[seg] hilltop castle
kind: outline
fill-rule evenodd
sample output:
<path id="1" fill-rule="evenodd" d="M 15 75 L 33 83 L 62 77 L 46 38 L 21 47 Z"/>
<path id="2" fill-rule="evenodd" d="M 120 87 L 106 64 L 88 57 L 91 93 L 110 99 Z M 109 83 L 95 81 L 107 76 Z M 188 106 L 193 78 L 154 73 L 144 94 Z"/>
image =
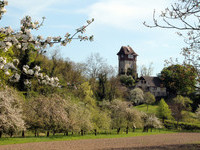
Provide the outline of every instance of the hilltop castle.
<path id="1" fill-rule="evenodd" d="M 125 75 L 123 74 L 130 75 L 131 75 L 135 78 L 137 78 L 137 66 L 136 64 L 137 60 L 137 56 L 138 56 L 133 50 L 130 46 L 122 46 L 119 52 L 117 53 L 119 62 L 119 67 L 118 74 L 121 75 Z"/>
<path id="2" fill-rule="evenodd" d="M 161 82 L 160 78 L 159 77 L 147 76 L 142 76 L 139 78 L 138 79 L 137 66 L 137 58 L 138 54 L 135 53 L 133 49 L 129 46 L 122 46 L 119 52 L 117 53 L 119 62 L 118 74 L 121 75 L 130 75 L 137 81 L 135 87 L 141 88 L 144 92 L 150 92 L 156 97 L 162 97 L 167 95 L 166 89 Z"/>

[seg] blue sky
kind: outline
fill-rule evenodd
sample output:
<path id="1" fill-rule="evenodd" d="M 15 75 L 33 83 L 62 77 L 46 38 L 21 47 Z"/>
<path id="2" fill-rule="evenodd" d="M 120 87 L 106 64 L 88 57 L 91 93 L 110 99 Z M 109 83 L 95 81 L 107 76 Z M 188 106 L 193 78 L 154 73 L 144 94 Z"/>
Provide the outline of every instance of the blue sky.
<path id="1" fill-rule="evenodd" d="M 142 22 L 152 23 L 152 16 L 154 8 L 158 13 L 175 0 L 144 0 L 140 1 L 136 0 L 8 0 L 9 4 L 6 8 L 7 12 L 3 17 L 0 23 L 0 26 L 10 26 L 17 30 L 20 26 L 20 21 L 25 15 L 29 15 L 36 20 L 40 20 L 44 16 L 46 17 L 45 24 L 33 35 L 43 35 L 43 37 L 52 36 L 57 36 L 59 35 L 64 36 L 66 32 L 74 33 L 75 29 L 85 24 L 86 20 L 93 18 L 96 20 L 87 28 L 87 35 L 94 35 L 94 42 L 84 42 L 74 41 L 65 47 L 60 47 L 60 53 L 63 58 L 68 58 L 73 61 L 78 62 L 84 62 L 91 53 L 98 53 L 107 60 L 107 63 L 117 68 L 118 64 L 117 52 L 120 50 L 121 46 L 125 46 L 130 45 L 139 56 L 137 64 L 140 69 L 141 64 L 148 66 L 152 61 L 154 69 L 153 75 L 155 75 L 161 71 L 164 66 L 164 60 L 168 59 L 171 57 L 175 58 L 181 56 L 180 54 L 181 48 L 185 46 L 183 40 L 175 34 L 176 31 L 155 28 L 151 29 L 144 26 Z"/>

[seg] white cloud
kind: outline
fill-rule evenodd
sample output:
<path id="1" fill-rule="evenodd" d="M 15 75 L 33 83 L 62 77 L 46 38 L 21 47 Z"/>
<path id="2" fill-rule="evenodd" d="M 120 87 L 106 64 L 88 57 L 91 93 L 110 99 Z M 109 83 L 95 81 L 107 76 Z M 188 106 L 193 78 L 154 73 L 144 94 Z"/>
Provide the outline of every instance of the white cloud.
<path id="1" fill-rule="evenodd" d="M 104 0 L 97 2 L 88 7 L 86 10 L 82 10 L 81 12 L 84 12 L 88 14 L 89 18 L 95 18 L 95 23 L 98 24 L 108 25 L 114 27 L 126 29 L 132 29 L 132 30 L 140 28 L 142 22 L 147 20 L 152 19 L 153 10 L 155 9 L 158 11 L 162 10 L 166 7 L 170 0 L 144 0 L 140 1 L 136 0 Z"/>

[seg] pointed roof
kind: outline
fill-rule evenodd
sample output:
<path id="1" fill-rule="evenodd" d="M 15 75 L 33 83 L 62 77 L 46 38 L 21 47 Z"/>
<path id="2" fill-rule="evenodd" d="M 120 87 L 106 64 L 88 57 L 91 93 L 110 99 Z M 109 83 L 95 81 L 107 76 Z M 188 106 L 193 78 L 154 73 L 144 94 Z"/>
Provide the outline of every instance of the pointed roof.
<path id="1" fill-rule="evenodd" d="M 159 77 L 146 76 L 143 76 L 139 78 L 142 79 L 142 78 L 146 81 L 148 82 L 149 86 L 153 86 L 160 87 L 161 85 L 161 81 Z"/>
<path id="2" fill-rule="evenodd" d="M 118 55 L 122 54 L 129 55 L 129 54 L 137 56 L 139 55 L 135 53 L 133 49 L 129 46 L 122 46 L 120 50 L 117 54 Z"/>

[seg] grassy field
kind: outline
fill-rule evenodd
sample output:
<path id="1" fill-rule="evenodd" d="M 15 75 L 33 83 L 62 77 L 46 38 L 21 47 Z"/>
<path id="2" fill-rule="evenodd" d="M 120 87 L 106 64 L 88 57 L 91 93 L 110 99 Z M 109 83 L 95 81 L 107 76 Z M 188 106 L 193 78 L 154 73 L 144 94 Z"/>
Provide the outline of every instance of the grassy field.
<path id="1" fill-rule="evenodd" d="M 200 122 L 197 118 L 196 120 L 196 116 L 195 113 L 188 111 L 183 111 L 183 115 L 184 113 L 182 120 L 182 122 L 186 122 L 191 123 L 200 124 Z M 158 116 L 157 113 L 158 105 L 149 105 L 148 108 L 148 112 L 147 110 L 147 106 L 146 104 L 142 104 L 142 105 L 135 106 L 134 108 L 135 108 L 141 111 L 146 113 L 155 114 L 157 116 Z"/>
<path id="2" fill-rule="evenodd" d="M 78 135 L 70 135 L 68 136 L 58 135 L 47 137 L 43 136 L 39 137 L 35 137 L 31 136 L 23 138 L 19 137 L 15 137 L 11 138 L 6 137 L 0 138 L 0 145 L 16 144 L 25 143 L 41 142 L 58 141 L 74 140 L 89 139 L 93 139 L 110 138 L 118 138 L 125 137 L 142 136 L 157 134 L 160 134 L 173 133 L 176 131 L 162 130 L 154 130 L 151 132 L 141 132 L 143 131 L 138 129 L 136 132 L 130 132 L 127 134 L 123 133 L 119 134 L 114 133 L 110 134 L 98 134 L 96 137 L 94 134 L 90 134 L 82 136 Z"/>
<path id="3" fill-rule="evenodd" d="M 153 114 L 157 114 L 157 110 L 158 106 L 156 105 L 149 105 L 148 108 L 148 112 L 147 109 L 147 105 L 146 104 L 142 104 L 142 105 L 135 106 L 134 108 L 138 109 L 139 110 L 144 112 Z"/>

